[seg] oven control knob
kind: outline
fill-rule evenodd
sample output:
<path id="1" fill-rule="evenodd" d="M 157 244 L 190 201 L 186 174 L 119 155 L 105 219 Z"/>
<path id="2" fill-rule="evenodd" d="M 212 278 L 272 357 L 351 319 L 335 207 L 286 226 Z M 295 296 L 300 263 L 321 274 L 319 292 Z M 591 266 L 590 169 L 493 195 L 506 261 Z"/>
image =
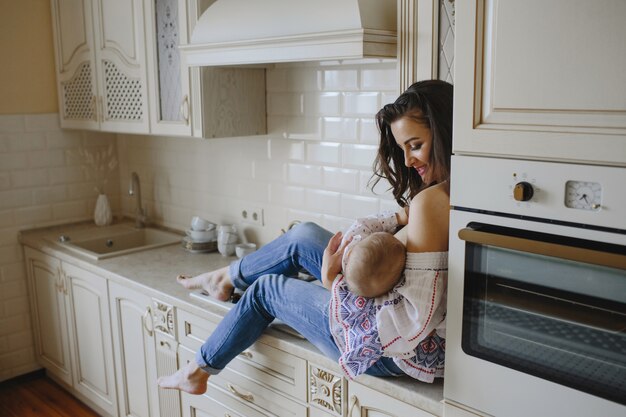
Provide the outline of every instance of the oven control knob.
<path id="1" fill-rule="evenodd" d="M 533 196 L 534 192 L 532 185 L 530 183 L 523 181 L 515 184 L 513 191 L 513 196 L 516 201 L 526 201 L 530 200 Z"/>

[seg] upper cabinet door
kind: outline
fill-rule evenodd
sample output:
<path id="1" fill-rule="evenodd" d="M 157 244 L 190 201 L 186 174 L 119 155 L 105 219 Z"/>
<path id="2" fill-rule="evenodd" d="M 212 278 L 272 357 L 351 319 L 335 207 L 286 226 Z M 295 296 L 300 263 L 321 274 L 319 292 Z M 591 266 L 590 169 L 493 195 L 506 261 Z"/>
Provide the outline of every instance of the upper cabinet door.
<path id="1" fill-rule="evenodd" d="M 626 165 L 626 49 L 623 42 L 626 38 L 626 2 L 619 0 L 576 1 L 568 0 L 466 0 L 456 3 L 456 24 L 454 152 L 461 154 L 476 154 L 580 162 L 608 165 Z"/>
<path id="2" fill-rule="evenodd" d="M 144 32 L 144 9 L 143 0 L 98 0 L 94 2 L 95 45 L 96 67 L 98 88 L 101 93 L 99 99 L 101 130 L 137 133 L 149 133 L 149 120 L 146 63 L 146 44 Z"/>
<path id="3" fill-rule="evenodd" d="M 52 0 L 51 6 L 53 32 L 55 44 L 55 59 L 57 74 L 57 84 L 61 127 L 70 128 L 97 129 L 99 126 L 96 105 L 97 94 L 95 80 L 93 25 L 92 16 L 92 2 L 88 0 Z"/>
<path id="4" fill-rule="evenodd" d="M 146 19 L 145 23 L 147 40 L 147 63 L 150 103 L 151 108 L 150 121 L 151 132 L 157 134 L 191 136 L 192 131 L 190 116 L 190 91 L 189 68 L 182 68 L 178 46 L 187 42 L 186 0 L 145 0 Z"/>

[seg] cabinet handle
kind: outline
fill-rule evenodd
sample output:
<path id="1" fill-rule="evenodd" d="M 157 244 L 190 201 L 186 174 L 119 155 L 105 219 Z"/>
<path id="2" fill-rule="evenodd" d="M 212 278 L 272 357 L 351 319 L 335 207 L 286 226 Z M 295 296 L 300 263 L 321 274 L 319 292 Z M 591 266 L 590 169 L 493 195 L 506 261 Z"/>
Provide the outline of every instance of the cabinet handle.
<path id="1" fill-rule="evenodd" d="M 165 341 L 160 341 L 160 346 L 162 347 L 166 347 L 171 350 L 171 344 L 170 346 L 169 342 Z"/>
<path id="2" fill-rule="evenodd" d="M 243 351 L 238 355 L 244 357 L 248 359 L 252 359 L 253 358 L 253 354 L 251 352 L 247 351 Z"/>
<path id="3" fill-rule="evenodd" d="M 54 285 L 57 291 L 57 292 L 61 292 L 60 275 L 61 277 L 61 268 L 59 267 L 57 267 L 56 272 L 55 279 L 54 277 L 55 282 Z"/>
<path id="4" fill-rule="evenodd" d="M 224 417 L 230 417 L 232 416 L 228 413 L 226 413 L 225 412 Z"/>
<path id="5" fill-rule="evenodd" d="M 142 323 L 144 328 L 150 337 L 151 336 L 153 335 L 153 330 L 148 328 L 147 323 L 148 317 L 152 318 L 151 313 L 151 307 L 147 307 L 147 308 L 143 316 L 142 317 Z"/>
<path id="6" fill-rule="evenodd" d="M 228 389 L 233 393 L 233 394 L 242 399 L 249 402 L 254 402 L 254 398 L 252 394 L 248 393 L 249 394 L 245 394 L 238 391 L 232 384 L 228 383 L 227 384 Z"/>
<path id="7" fill-rule="evenodd" d="M 58 275 L 59 279 L 59 283 L 58 290 L 66 295 L 68 294 L 67 285 L 66 283 L 67 279 L 66 275 L 64 271 L 60 266 L 59 268 L 59 273 Z"/>
<path id="8" fill-rule="evenodd" d="M 350 397 L 350 401 L 349 406 L 348 417 L 352 417 L 354 408 L 356 407 L 358 403 L 358 398 L 354 395 Z"/>
<path id="9" fill-rule="evenodd" d="M 189 96 L 187 95 L 186 94 L 181 104 L 181 106 L 180 110 L 186 125 L 189 125 L 190 121 L 190 109 Z"/>

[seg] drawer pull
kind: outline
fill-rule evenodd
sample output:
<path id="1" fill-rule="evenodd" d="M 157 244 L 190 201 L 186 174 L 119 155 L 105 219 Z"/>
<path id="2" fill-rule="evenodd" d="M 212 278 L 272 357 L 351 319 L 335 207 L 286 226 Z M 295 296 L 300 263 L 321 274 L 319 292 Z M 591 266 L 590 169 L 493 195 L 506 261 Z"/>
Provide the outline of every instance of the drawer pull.
<path id="1" fill-rule="evenodd" d="M 247 351 L 243 351 L 238 355 L 244 357 L 248 359 L 252 359 L 253 358 L 253 354 L 251 352 Z"/>
<path id="2" fill-rule="evenodd" d="M 151 312 L 151 308 L 149 307 L 148 306 L 142 318 L 142 323 L 144 328 L 150 337 L 153 335 L 153 330 L 149 328 L 148 328 L 147 324 L 148 318 L 152 319 Z"/>
<path id="3" fill-rule="evenodd" d="M 227 382 L 227 386 L 231 393 L 244 400 L 250 402 L 254 403 L 254 398 L 252 394 L 245 394 L 238 391 L 232 384 L 228 383 Z"/>
<path id="4" fill-rule="evenodd" d="M 348 414 L 348 417 L 352 417 L 354 408 L 356 407 L 358 403 L 358 398 L 354 395 L 350 397 L 350 402 Z"/>

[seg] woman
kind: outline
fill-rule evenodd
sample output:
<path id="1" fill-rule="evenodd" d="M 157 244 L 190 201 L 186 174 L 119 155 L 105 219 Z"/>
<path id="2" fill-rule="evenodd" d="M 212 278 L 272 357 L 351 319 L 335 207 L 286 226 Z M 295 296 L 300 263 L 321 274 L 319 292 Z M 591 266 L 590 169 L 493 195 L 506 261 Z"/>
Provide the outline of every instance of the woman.
<path id="1" fill-rule="evenodd" d="M 218 373 L 236 356 L 257 340 L 266 327 L 277 318 L 294 328 L 326 355 L 339 361 L 347 375 L 351 377 L 363 372 L 378 376 L 408 375 L 427 381 L 442 374 L 445 331 L 445 293 L 447 277 L 448 224 L 449 216 L 449 187 L 452 123 L 452 85 L 441 81 L 432 80 L 415 83 L 393 103 L 386 105 L 377 115 L 377 123 L 382 137 L 374 167 L 376 180 L 385 179 L 391 184 L 394 197 L 402 208 L 410 202 L 407 219 L 406 209 L 401 209 L 395 216 L 398 225 L 406 225 L 407 270 L 405 279 L 385 297 L 369 299 L 363 317 L 369 315 L 377 325 L 372 327 L 374 333 L 352 337 L 345 332 L 345 326 L 359 324 L 348 318 L 351 298 L 340 278 L 334 283 L 332 292 L 321 286 L 291 278 L 303 267 L 322 282 L 332 282 L 340 271 L 343 252 L 340 233 L 334 235 L 312 223 L 301 224 L 257 251 L 224 268 L 191 278 L 179 276 L 178 281 L 188 289 L 203 287 L 212 296 L 221 300 L 227 300 L 235 287 L 246 290 L 239 302 L 224 318 L 196 355 L 196 360 L 172 375 L 158 379 L 160 387 L 178 389 L 194 394 L 205 393 L 209 375 Z M 371 356 L 364 355 L 359 343 L 373 335 L 377 338 Z M 328 319 L 331 308 L 338 316 L 333 322 Z"/>

